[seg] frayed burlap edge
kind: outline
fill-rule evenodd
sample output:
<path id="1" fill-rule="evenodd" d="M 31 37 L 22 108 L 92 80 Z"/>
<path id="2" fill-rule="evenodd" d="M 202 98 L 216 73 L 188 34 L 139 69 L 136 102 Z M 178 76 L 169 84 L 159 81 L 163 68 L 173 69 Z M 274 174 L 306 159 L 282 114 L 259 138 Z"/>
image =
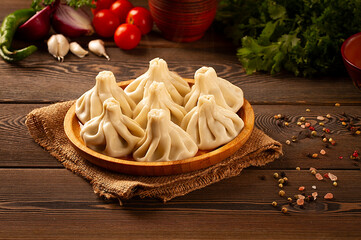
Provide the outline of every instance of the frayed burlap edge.
<path id="1" fill-rule="evenodd" d="M 165 202 L 170 200 L 175 197 L 184 195 L 190 192 L 204 187 L 223 179 L 239 175 L 244 168 L 251 166 L 262 166 L 270 162 L 279 157 L 282 153 L 282 147 L 280 143 L 272 139 L 258 129 L 255 128 L 250 138 L 243 147 L 230 157 L 219 163 L 210 167 L 189 173 L 170 176 L 153 177 L 133 176 L 112 172 L 98 167 L 92 164 L 81 157 L 71 145 L 65 134 L 63 126 L 64 116 L 74 101 L 58 103 L 42 108 L 35 109 L 26 116 L 26 124 L 30 134 L 38 144 L 46 150 L 68 169 L 90 182 L 95 193 L 106 198 L 118 198 L 120 202 L 135 196 L 157 198 Z"/>

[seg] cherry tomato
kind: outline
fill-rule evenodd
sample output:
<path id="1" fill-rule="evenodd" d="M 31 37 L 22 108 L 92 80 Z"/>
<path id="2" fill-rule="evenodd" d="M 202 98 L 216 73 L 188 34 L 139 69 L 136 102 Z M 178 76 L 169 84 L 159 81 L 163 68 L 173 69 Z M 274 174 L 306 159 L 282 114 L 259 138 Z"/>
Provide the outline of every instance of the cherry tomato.
<path id="1" fill-rule="evenodd" d="M 92 22 L 96 33 L 103 37 L 112 37 L 115 31 L 119 25 L 119 21 L 118 17 L 114 15 L 111 11 L 107 9 L 103 9 L 96 13 L 94 17 Z"/>
<path id="2" fill-rule="evenodd" d="M 127 50 L 128 50 L 132 49 L 136 47 L 140 41 L 141 37 L 141 32 L 135 25 L 124 23 L 119 26 L 116 30 L 114 34 L 114 40 L 117 46 L 122 49 Z"/>
<path id="3" fill-rule="evenodd" d="M 111 6 L 116 0 L 100 0 L 94 1 L 96 0 L 92 0 L 92 4 L 96 6 L 96 7 L 91 9 L 94 15 L 99 11 L 103 9 L 109 9 Z"/>
<path id="4" fill-rule="evenodd" d="M 127 0 L 117 0 L 111 5 L 110 9 L 114 14 L 115 15 L 119 17 L 120 23 L 125 23 L 128 12 L 134 7 L 132 3 Z"/>
<path id="5" fill-rule="evenodd" d="M 152 30 L 153 24 L 153 20 L 149 11 L 146 9 L 142 7 L 136 7 L 132 9 L 131 9 L 128 14 L 127 17 L 126 22 L 130 24 L 133 24 L 139 28 L 142 34 L 146 34 L 150 32 Z"/>

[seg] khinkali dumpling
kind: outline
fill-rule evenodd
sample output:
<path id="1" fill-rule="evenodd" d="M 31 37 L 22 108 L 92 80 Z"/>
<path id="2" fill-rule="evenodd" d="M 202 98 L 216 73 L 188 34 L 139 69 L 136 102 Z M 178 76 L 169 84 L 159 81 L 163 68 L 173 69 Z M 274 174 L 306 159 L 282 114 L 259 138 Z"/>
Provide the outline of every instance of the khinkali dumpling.
<path id="1" fill-rule="evenodd" d="M 122 113 L 129 117 L 132 117 L 134 109 L 136 105 L 133 100 L 124 93 L 123 89 L 118 86 L 115 79 L 114 74 L 110 71 L 101 71 L 96 77 L 96 83 L 94 87 L 88 91 L 83 94 L 76 102 L 76 109 L 75 111 L 78 118 L 83 124 L 95 117 L 101 115 L 103 108 L 103 102 L 107 99 L 111 97 L 115 98 L 119 102 Z"/>
<path id="2" fill-rule="evenodd" d="M 213 95 L 203 95 L 199 97 L 198 105 L 189 112 L 186 115 L 183 119 L 181 126 L 186 132 L 190 134 L 193 139 L 201 150 L 208 150 L 216 148 L 234 139 L 244 127 L 244 122 L 238 115 L 231 110 L 223 108 L 217 104 Z"/>
<path id="3" fill-rule="evenodd" d="M 237 112 L 243 105 L 244 100 L 243 96 L 243 92 L 240 88 L 236 86 L 224 79 L 217 77 L 215 70 L 211 67 L 202 67 L 196 71 L 195 76 L 195 83 L 192 87 L 191 91 L 185 96 L 184 101 L 184 105 L 187 112 L 197 105 L 198 98 L 203 95 L 214 95 L 216 103 L 221 106 L 225 108 L 230 109 L 234 112 Z"/>
<path id="4" fill-rule="evenodd" d="M 198 147 L 189 134 L 177 125 L 170 121 L 170 116 L 167 111 L 160 109 L 152 109 L 148 114 L 148 121 L 145 135 L 137 145 L 137 149 L 133 152 L 133 158 L 138 161 L 146 162 L 157 161 L 169 161 L 185 159 L 193 156 L 198 152 Z"/>
<path id="5" fill-rule="evenodd" d="M 133 113 L 133 119 L 141 125 L 141 127 L 145 129 L 147 125 L 148 114 L 151 109 L 163 109 L 170 113 L 171 120 L 179 126 L 181 122 L 186 113 L 187 113 L 183 107 L 175 103 L 166 89 L 164 82 L 153 82 L 150 86 L 144 97 L 138 104 L 135 109 Z"/>
<path id="6" fill-rule="evenodd" d="M 166 88 L 175 103 L 182 105 L 184 96 L 191 90 L 187 82 L 175 72 L 169 71 L 167 64 L 164 60 L 159 58 L 155 58 L 149 62 L 149 68 L 147 72 L 137 78 L 130 84 L 125 88 L 125 92 L 137 103 L 139 103 L 143 97 L 144 93 L 154 81 L 157 82 L 164 82 Z"/>
<path id="7" fill-rule="evenodd" d="M 113 98 L 110 98 L 104 101 L 101 114 L 85 123 L 81 130 L 80 135 L 84 141 L 86 146 L 96 151 L 112 157 L 122 157 L 131 154 L 135 146 L 144 135 L 145 133 L 143 129 L 132 119 L 122 114 L 119 102 Z"/>

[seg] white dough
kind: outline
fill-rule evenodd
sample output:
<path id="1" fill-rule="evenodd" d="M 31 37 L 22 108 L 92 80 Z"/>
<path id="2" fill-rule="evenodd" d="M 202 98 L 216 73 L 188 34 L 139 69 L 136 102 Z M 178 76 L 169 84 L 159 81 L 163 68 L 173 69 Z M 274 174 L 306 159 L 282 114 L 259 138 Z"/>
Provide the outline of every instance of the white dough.
<path id="1" fill-rule="evenodd" d="M 190 90 L 189 84 L 181 77 L 176 73 L 168 70 L 167 62 L 160 58 L 156 58 L 151 60 L 149 64 L 149 68 L 147 72 L 137 78 L 130 84 L 125 88 L 125 92 L 136 102 L 134 103 L 139 103 L 144 95 L 144 91 L 147 91 L 150 85 L 154 82 L 163 82 L 173 101 L 182 106 L 184 97 Z"/>
<path id="2" fill-rule="evenodd" d="M 119 102 L 122 113 L 129 117 L 132 117 L 134 109 L 136 105 L 132 99 L 126 95 L 122 88 L 117 85 L 114 75 L 111 71 L 101 71 L 96 77 L 96 83 L 94 87 L 88 91 L 83 94 L 76 102 L 76 108 L 75 112 L 79 120 L 84 124 L 91 119 L 98 116 L 102 113 L 103 106 L 103 102 L 107 99 L 111 97 L 115 98 Z"/>
<path id="3" fill-rule="evenodd" d="M 183 119 L 181 126 L 185 131 L 191 135 L 192 139 L 196 142 L 200 150 L 208 150 L 216 148 L 234 139 L 244 127 L 244 122 L 238 115 L 231 110 L 222 107 L 216 104 L 215 96 L 211 95 L 203 95 L 199 97 L 198 105 L 191 110 Z"/>
<path id="4" fill-rule="evenodd" d="M 87 122 L 85 124 L 81 130 L 80 135 L 88 147 L 96 151 L 112 157 L 122 157 L 131 154 L 135 146 L 144 135 L 144 130 L 132 119 L 122 114 L 119 102 L 113 98 L 108 98 L 103 104 L 102 113 L 98 116 L 93 118 Z"/>
<path id="5" fill-rule="evenodd" d="M 177 125 L 170 121 L 170 116 L 167 111 L 160 109 L 152 109 L 148 114 L 148 121 L 145 135 L 137 145 L 137 149 L 133 152 L 133 158 L 137 161 L 147 162 L 162 161 L 169 161 L 185 159 L 193 156 L 197 153 L 198 149 L 197 145 L 192 139 L 190 135 Z"/>
<path id="6" fill-rule="evenodd" d="M 187 94 L 184 99 L 184 105 L 187 112 L 188 112 L 197 105 L 198 98 L 203 95 L 214 95 L 215 101 L 216 103 L 224 108 L 229 109 L 236 113 L 243 105 L 244 100 L 243 95 L 243 91 L 238 87 L 226 80 L 218 77 L 214 69 L 210 67 L 202 67 L 196 71 L 195 76 L 195 83 L 192 87 L 190 93 Z"/>
<path id="7" fill-rule="evenodd" d="M 133 119 L 141 125 L 141 127 L 145 129 L 147 125 L 148 114 L 151 109 L 162 109 L 167 111 L 170 115 L 172 121 L 179 126 L 181 122 L 186 113 L 187 113 L 183 107 L 175 103 L 172 99 L 170 95 L 167 91 L 163 82 L 153 82 L 150 86 L 143 99 L 139 103 L 136 107 L 133 113 Z"/>

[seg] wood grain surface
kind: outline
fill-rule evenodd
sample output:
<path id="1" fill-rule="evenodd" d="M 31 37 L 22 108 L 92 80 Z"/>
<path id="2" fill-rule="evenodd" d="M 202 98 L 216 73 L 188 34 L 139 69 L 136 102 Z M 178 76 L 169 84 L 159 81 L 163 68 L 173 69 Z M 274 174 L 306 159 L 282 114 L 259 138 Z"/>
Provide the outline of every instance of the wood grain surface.
<path id="1" fill-rule="evenodd" d="M 106 40 L 106 49 L 112 60 L 107 61 L 92 54 L 81 60 L 73 55 L 67 55 L 63 63 L 56 62 L 47 51 L 45 42 L 38 42 L 39 50 L 33 55 L 18 64 L 10 64 L 0 61 L 0 239 L 202 239 L 361 239 L 361 180 L 360 161 L 350 159 L 350 155 L 356 150 L 361 154 L 361 135 L 352 135 L 339 119 L 346 113 L 357 127 L 361 125 L 361 92 L 353 86 L 349 77 L 298 78 L 286 73 L 271 75 L 261 73 L 246 75 L 237 59 L 235 46 L 211 28 L 203 39 L 193 43 L 175 43 L 163 39 L 155 26 L 153 33 L 143 37 L 139 47 L 130 51 L 123 51 L 117 48 L 111 40 Z M 239 175 L 174 199 L 165 204 L 155 199 L 133 199 L 123 203 L 99 198 L 94 194 L 89 183 L 67 170 L 33 141 L 24 124 L 26 114 L 35 108 L 46 106 L 50 103 L 75 99 L 93 86 L 97 73 L 102 70 L 113 70 L 118 82 L 134 78 L 146 71 L 149 61 L 155 57 L 163 57 L 169 64 L 169 68 L 186 78 L 192 78 L 195 71 L 202 66 L 214 67 L 218 75 L 241 87 L 255 112 L 255 126 L 283 144 L 284 154 L 281 158 L 261 168 L 253 167 L 246 169 Z M 272 176 L 274 172 L 285 172 L 290 184 L 284 187 L 287 196 L 298 194 L 298 186 L 305 186 L 307 195 L 317 190 L 319 196 L 316 201 L 305 204 L 303 208 L 288 203 L 278 195 L 279 187 Z M 2 0 L 0 4 L 0 20 L 16 9 L 30 7 L 30 0 Z M 318 181 L 309 171 L 309 167 L 316 167 L 322 174 L 330 172 L 338 177 L 338 186 L 334 187 L 329 179 Z M 305 117 L 317 130 L 318 136 L 310 136 L 310 131 L 297 125 L 300 117 Z M 329 128 L 331 133 L 325 135 L 336 140 L 336 145 L 325 144 L 320 137 L 323 127 Z M 273 117 L 279 113 L 287 117 L 288 126 Z M 94 36 L 76 39 L 83 47 Z M 332 192 L 335 198 L 331 200 L 322 199 L 327 192 Z M 137 0 L 133 4 L 147 7 L 147 1 Z M 331 118 L 321 121 L 316 118 L 330 113 Z M 15 40 L 14 47 L 28 45 L 23 42 Z M 297 136 L 298 140 L 287 145 L 285 140 L 292 140 L 292 136 Z M 307 157 L 308 153 L 318 153 L 317 159 Z M 288 208 L 288 214 L 281 214 L 281 206 Z M 271 206 L 272 201 L 279 202 L 276 208 Z M 325 155 L 319 154 L 321 149 L 326 151 Z M 341 103 L 340 107 L 333 106 L 336 102 Z M 318 122 L 325 122 L 321 127 Z"/>

